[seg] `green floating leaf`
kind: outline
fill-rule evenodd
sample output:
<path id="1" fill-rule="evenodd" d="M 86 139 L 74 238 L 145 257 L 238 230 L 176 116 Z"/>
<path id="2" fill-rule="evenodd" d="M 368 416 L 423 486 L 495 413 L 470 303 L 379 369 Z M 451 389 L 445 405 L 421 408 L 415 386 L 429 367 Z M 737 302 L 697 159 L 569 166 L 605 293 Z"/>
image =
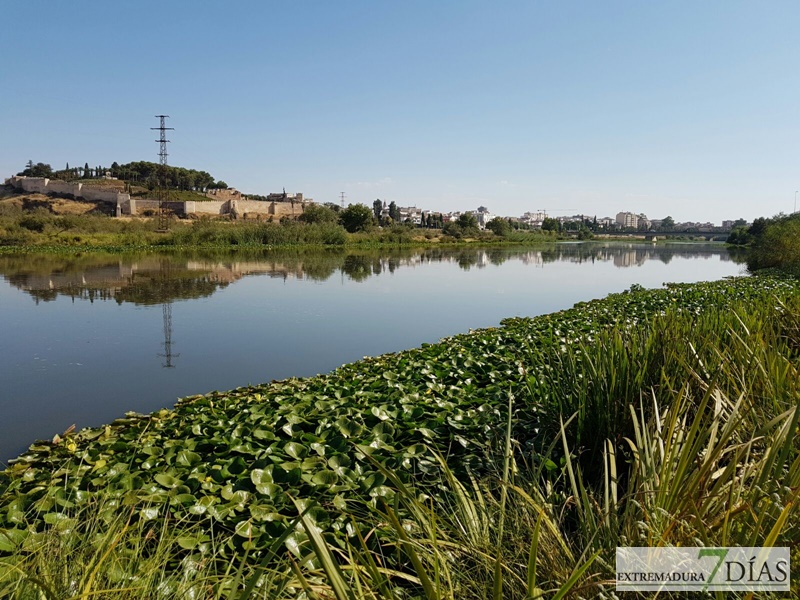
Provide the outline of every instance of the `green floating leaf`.
<path id="1" fill-rule="evenodd" d="M 250 478 L 253 484 L 257 486 L 267 483 L 272 483 L 273 479 L 272 472 L 273 468 L 271 465 L 264 469 L 253 469 L 250 474 Z"/>
<path id="2" fill-rule="evenodd" d="M 328 459 L 328 464 L 331 468 L 336 469 L 343 467 L 350 467 L 351 463 L 349 456 L 341 454 L 333 456 Z"/>
<path id="3" fill-rule="evenodd" d="M 193 550 L 201 542 L 198 538 L 194 536 L 179 536 L 177 539 L 178 545 L 182 548 L 186 550 Z"/>
<path id="4" fill-rule="evenodd" d="M 254 438 L 261 440 L 265 440 L 270 441 L 276 439 L 275 434 L 271 431 L 264 429 L 259 428 L 255 430 L 252 434 Z"/>
<path id="5" fill-rule="evenodd" d="M 414 444 L 405 449 L 405 455 L 413 457 L 421 455 L 425 453 L 427 449 L 425 445 L 421 444 Z"/>
<path id="6" fill-rule="evenodd" d="M 323 486 L 330 486 L 335 485 L 338 481 L 338 475 L 334 471 L 328 470 L 323 470 L 314 474 L 312 478 L 312 482 L 316 485 Z"/>
<path id="7" fill-rule="evenodd" d="M 28 535 L 27 530 L 13 529 L 0 529 L 0 552 L 13 552 L 21 545 Z"/>
<path id="8" fill-rule="evenodd" d="M 239 536 L 245 538 L 250 539 L 259 535 L 260 533 L 257 527 L 253 524 L 251 520 L 247 520 L 238 523 L 235 527 L 235 533 Z"/>
<path id="9" fill-rule="evenodd" d="M 370 496 L 375 497 L 385 497 L 390 498 L 394 496 L 394 490 L 387 486 L 383 485 L 378 485 L 369 491 Z"/>
<path id="10" fill-rule="evenodd" d="M 160 485 L 166 488 L 170 488 L 170 489 L 182 484 L 182 481 L 169 474 L 165 473 L 159 473 L 154 476 L 154 480 Z"/>
<path id="11" fill-rule="evenodd" d="M 348 417 L 341 417 L 335 422 L 340 432 L 344 437 L 348 438 L 356 436 L 361 430 L 361 426 Z"/>
<path id="12" fill-rule="evenodd" d="M 178 452 L 175 462 L 178 466 L 190 467 L 200 463 L 202 460 L 201 456 L 197 453 L 186 450 L 181 450 L 183 451 Z"/>
<path id="13" fill-rule="evenodd" d="M 69 518 L 66 514 L 57 512 L 50 512 L 45 514 L 43 518 L 45 522 L 50 525 L 55 525 L 62 521 L 69 520 Z"/>
<path id="14" fill-rule="evenodd" d="M 159 512 L 159 507 L 149 507 L 141 510 L 140 513 L 140 517 L 143 521 L 147 521 L 154 520 L 158 518 Z"/>
<path id="15" fill-rule="evenodd" d="M 295 442 L 288 442 L 284 447 L 284 451 L 290 456 L 296 459 L 301 459 L 305 457 L 308 452 L 308 448 L 299 443 Z"/>
<path id="16" fill-rule="evenodd" d="M 211 496 L 204 496 L 198 500 L 193 506 L 189 508 L 189 513 L 196 515 L 201 515 L 205 513 L 209 508 L 219 501 L 218 498 Z"/>
<path id="17" fill-rule="evenodd" d="M 262 522 L 271 522 L 284 520 L 285 517 L 276 512 L 274 507 L 268 505 L 250 504 L 248 507 L 251 517 L 256 520 Z"/>

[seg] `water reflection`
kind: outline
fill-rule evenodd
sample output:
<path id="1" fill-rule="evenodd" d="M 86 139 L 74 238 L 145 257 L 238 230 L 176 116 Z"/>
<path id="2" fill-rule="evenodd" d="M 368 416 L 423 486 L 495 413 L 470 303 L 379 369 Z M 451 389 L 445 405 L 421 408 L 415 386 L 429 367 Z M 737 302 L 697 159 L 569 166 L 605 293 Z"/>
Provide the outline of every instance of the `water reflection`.
<path id="1" fill-rule="evenodd" d="M 325 251 L 290 251 L 284 250 L 236 252 L 204 252 L 173 254 L 110 255 L 93 253 L 74 256 L 46 255 L 0 255 L 0 275 L 12 286 L 31 296 L 36 303 L 53 301 L 60 295 L 76 300 L 115 300 L 118 304 L 155 305 L 174 301 L 203 298 L 245 277 L 259 275 L 286 279 L 291 278 L 325 281 L 336 275 L 358 282 L 386 273 L 430 263 L 456 263 L 462 270 L 480 269 L 517 260 L 526 265 L 543 267 L 554 262 L 582 263 L 609 262 L 620 268 L 641 266 L 649 260 L 657 260 L 667 265 L 676 257 L 689 259 L 718 257 L 720 261 L 744 262 L 744 256 L 717 244 L 671 244 L 665 245 L 618 243 L 563 243 L 535 249 L 498 247 L 484 248 L 437 248 L 366 251 L 329 250 Z"/>

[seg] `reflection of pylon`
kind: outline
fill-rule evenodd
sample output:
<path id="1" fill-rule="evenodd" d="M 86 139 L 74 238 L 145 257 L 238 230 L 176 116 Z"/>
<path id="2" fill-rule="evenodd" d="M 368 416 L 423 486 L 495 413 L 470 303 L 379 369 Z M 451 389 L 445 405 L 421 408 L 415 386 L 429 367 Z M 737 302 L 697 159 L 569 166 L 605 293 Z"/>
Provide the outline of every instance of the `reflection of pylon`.
<path id="1" fill-rule="evenodd" d="M 165 358 L 165 362 L 161 364 L 165 368 L 173 368 L 176 366 L 172 364 L 173 357 L 177 357 L 181 354 L 173 354 L 171 346 L 172 346 L 172 303 L 168 301 L 162 304 L 163 317 L 164 347 L 164 353 L 158 355 Z"/>
<path id="2" fill-rule="evenodd" d="M 164 353 L 158 355 L 165 358 L 165 362 L 161 364 L 165 368 L 174 368 L 172 361 L 173 357 L 178 357 L 180 354 L 173 354 L 172 349 L 172 303 L 170 299 L 168 290 L 170 278 L 170 261 L 167 259 L 161 261 L 160 268 L 162 309 L 163 315 Z"/>

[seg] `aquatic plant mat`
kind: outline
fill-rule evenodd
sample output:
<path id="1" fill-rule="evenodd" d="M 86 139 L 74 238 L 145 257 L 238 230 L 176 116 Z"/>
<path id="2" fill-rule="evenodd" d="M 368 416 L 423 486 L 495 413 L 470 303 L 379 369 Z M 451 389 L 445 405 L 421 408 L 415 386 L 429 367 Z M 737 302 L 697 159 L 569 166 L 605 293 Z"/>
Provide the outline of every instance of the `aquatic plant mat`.
<path id="1" fill-rule="evenodd" d="M 148 415 L 130 414 L 109 425 L 35 444 L 0 475 L 0 598 L 575 598 L 612 597 L 616 545 L 789 545 L 798 564 L 800 471 L 797 356 L 800 349 L 800 287 L 795 280 L 756 277 L 645 290 L 637 288 L 544 317 L 507 319 L 500 327 L 463 334 L 421 348 L 349 364 L 329 374 L 182 399 L 175 408 Z"/>

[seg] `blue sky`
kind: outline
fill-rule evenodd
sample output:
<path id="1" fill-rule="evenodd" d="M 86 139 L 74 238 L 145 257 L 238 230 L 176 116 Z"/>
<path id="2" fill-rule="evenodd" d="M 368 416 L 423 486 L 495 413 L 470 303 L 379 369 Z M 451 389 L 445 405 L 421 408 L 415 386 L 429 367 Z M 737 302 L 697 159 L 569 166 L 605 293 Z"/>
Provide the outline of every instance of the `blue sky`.
<path id="1" fill-rule="evenodd" d="M 30 159 L 55 166 L 157 160 L 156 114 L 170 114 L 170 164 L 206 170 L 246 193 L 301 192 L 320 201 L 371 202 L 376 198 L 436 210 L 472 209 L 485 204 L 495 213 L 511 216 L 538 209 L 603 216 L 626 210 L 682 220 L 750 219 L 794 210 L 795 190 L 800 190 L 800 2 L 695 2 L 415 1 L 393 2 L 45 2 L 9 0 L 3 3 L 0 63 L 0 176 L 13 175 Z"/>

